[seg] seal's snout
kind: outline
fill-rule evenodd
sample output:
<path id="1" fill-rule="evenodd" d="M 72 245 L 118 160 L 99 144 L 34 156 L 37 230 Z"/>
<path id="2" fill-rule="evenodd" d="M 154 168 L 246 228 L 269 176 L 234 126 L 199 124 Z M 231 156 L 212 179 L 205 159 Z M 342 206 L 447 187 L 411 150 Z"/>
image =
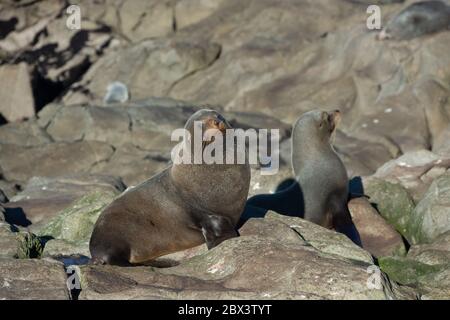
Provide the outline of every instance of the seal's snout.
<path id="1" fill-rule="evenodd" d="M 331 125 L 330 132 L 334 132 L 334 131 L 339 123 L 341 119 L 341 113 L 339 109 L 337 109 L 329 113 L 329 122 Z"/>
<path id="2" fill-rule="evenodd" d="M 226 126 L 225 122 L 221 121 L 218 123 L 218 129 L 223 132 L 225 132 L 226 128 Z"/>
<path id="3" fill-rule="evenodd" d="M 216 129 L 222 132 L 223 133 L 225 133 L 227 128 L 227 125 L 225 121 L 219 118 L 215 118 L 217 117 L 213 118 L 210 118 L 206 120 L 206 129 Z"/>

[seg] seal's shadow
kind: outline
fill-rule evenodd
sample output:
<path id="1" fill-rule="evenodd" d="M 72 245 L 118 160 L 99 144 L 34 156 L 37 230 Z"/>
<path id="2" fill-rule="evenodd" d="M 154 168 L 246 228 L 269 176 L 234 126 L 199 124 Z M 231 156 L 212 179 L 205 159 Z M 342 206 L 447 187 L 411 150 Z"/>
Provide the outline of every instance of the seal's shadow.
<path id="1" fill-rule="evenodd" d="M 298 182 L 294 178 L 289 178 L 280 183 L 273 194 L 262 194 L 253 196 L 247 200 L 245 208 L 238 225 L 238 229 L 248 220 L 252 218 L 264 218 L 268 211 L 274 211 L 283 215 L 303 218 L 304 214 L 304 201 L 302 189 Z"/>
<path id="2" fill-rule="evenodd" d="M 264 218 L 268 211 L 273 211 L 283 215 L 304 218 L 304 214 L 305 210 L 303 193 L 301 187 L 297 181 L 292 178 L 288 178 L 280 183 L 273 194 L 264 194 L 256 195 L 248 199 L 243 213 L 238 224 L 237 229 L 241 228 L 246 221 L 252 218 Z M 359 197 L 365 196 L 361 177 L 358 176 L 353 178 L 349 182 L 349 191 L 348 200 Z M 362 246 L 358 230 L 352 221 L 351 225 L 347 225 L 337 231 L 344 234 L 352 240 L 356 245 Z"/>

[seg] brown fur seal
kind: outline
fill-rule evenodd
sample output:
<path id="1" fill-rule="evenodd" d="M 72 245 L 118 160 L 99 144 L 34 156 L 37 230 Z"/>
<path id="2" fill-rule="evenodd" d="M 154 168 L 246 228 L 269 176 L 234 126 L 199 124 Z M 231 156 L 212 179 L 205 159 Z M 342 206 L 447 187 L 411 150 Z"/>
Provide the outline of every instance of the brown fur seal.
<path id="1" fill-rule="evenodd" d="M 348 178 L 345 166 L 333 148 L 331 141 L 333 134 L 340 119 L 340 110 L 329 112 L 315 110 L 302 114 L 294 124 L 292 135 L 292 165 L 296 180 L 288 187 L 273 194 L 267 195 L 257 195 L 248 200 L 246 209 L 242 217 L 241 223 L 250 217 L 263 216 L 266 210 L 272 210 L 285 215 L 298 216 L 325 227 L 344 233 L 356 243 L 360 244 L 359 236 L 353 224 L 347 205 L 349 193 L 348 188 Z"/>
<path id="2" fill-rule="evenodd" d="M 124 265 L 145 263 L 163 255 L 200 245 L 206 241 L 208 248 L 212 248 L 224 240 L 237 235 L 236 225 L 244 208 L 248 193 L 250 178 L 250 169 L 248 164 L 175 164 L 136 187 L 126 192 L 114 201 L 103 211 L 95 225 L 90 242 L 90 250 L 93 263 Z M 206 129 L 218 129 L 224 136 L 225 130 L 232 127 L 217 111 L 203 109 L 191 116 L 185 126 L 193 138 L 194 121 L 201 121 L 204 133 Z M 184 143 L 183 149 L 192 152 L 193 148 L 189 150 Z M 207 144 L 202 144 L 203 151 Z"/>
<path id="3" fill-rule="evenodd" d="M 439 31 L 448 29 L 450 26 L 450 7 L 445 2 L 432 0 L 434 1 L 424 1 L 413 3 L 391 19 L 379 34 L 378 37 L 379 40 L 391 39 L 398 40 L 408 40 L 427 34 L 434 33 Z"/>

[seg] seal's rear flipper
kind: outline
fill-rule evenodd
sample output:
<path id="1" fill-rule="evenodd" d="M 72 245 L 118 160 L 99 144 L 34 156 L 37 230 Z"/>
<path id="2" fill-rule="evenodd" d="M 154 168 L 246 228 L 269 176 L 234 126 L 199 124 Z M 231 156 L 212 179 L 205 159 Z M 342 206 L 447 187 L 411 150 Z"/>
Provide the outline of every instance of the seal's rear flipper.
<path id="1" fill-rule="evenodd" d="M 202 231 L 204 238 L 205 238 L 208 249 L 211 249 L 218 245 L 222 242 L 230 238 L 239 236 L 232 222 L 226 217 L 213 215 L 207 215 L 201 223 Z"/>

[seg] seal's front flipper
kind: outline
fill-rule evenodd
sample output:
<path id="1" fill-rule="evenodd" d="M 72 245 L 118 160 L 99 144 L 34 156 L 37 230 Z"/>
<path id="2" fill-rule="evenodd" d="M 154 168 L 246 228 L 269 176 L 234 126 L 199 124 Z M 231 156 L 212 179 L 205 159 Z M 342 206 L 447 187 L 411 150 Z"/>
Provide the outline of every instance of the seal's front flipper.
<path id="1" fill-rule="evenodd" d="M 208 249 L 211 249 L 218 245 L 225 240 L 234 237 L 239 236 L 234 226 L 230 220 L 226 217 L 213 215 L 207 215 L 203 220 L 201 224 L 203 236 L 205 238 Z"/>

